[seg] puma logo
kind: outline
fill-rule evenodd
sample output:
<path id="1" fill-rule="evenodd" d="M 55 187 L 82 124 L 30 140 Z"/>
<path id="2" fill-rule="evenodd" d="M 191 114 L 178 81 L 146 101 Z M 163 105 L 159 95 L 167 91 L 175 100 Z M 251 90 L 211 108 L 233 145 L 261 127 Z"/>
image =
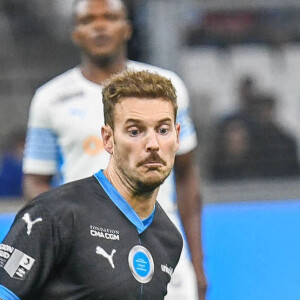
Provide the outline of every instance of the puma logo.
<path id="1" fill-rule="evenodd" d="M 32 230 L 33 225 L 38 222 L 41 222 L 42 220 L 42 218 L 38 218 L 33 221 L 32 221 L 30 216 L 29 213 L 25 213 L 23 217 L 21 218 L 26 222 L 27 226 L 27 235 L 30 235 Z"/>
<path id="2" fill-rule="evenodd" d="M 96 254 L 101 255 L 105 258 L 108 259 L 108 260 L 112 267 L 114 269 L 113 256 L 117 250 L 113 249 L 110 255 L 102 248 L 99 246 L 97 246 L 96 249 Z"/>

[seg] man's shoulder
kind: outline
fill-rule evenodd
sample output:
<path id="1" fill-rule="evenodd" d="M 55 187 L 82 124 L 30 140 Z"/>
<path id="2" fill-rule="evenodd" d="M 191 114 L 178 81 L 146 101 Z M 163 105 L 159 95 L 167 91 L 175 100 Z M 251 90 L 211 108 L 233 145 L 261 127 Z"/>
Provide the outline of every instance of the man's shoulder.
<path id="1" fill-rule="evenodd" d="M 32 204 L 44 206 L 46 209 L 48 208 L 53 211 L 58 211 L 67 207 L 71 209 L 76 209 L 76 207 L 80 209 L 80 206 L 85 205 L 88 201 L 89 198 L 93 198 L 96 187 L 98 186 L 96 181 L 93 176 L 71 182 L 50 190 L 46 192 L 41 194 L 32 200 Z"/>
<path id="2" fill-rule="evenodd" d="M 78 74 L 79 70 L 77 66 L 73 68 L 68 70 L 63 73 L 62 73 L 48 81 L 39 87 L 36 92 L 38 94 L 48 94 L 61 92 L 61 90 L 65 90 L 69 88 L 70 87 L 74 87 L 74 81 L 78 80 Z"/>

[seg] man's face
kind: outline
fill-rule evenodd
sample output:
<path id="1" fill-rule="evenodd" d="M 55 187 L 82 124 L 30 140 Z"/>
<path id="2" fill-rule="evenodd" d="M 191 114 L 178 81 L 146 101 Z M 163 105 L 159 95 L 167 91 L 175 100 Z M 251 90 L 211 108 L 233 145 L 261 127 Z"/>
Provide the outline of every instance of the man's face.
<path id="1" fill-rule="evenodd" d="M 124 50 L 127 42 L 131 36 L 131 28 L 127 20 L 125 11 L 122 3 L 118 0 L 85 0 L 78 3 L 75 9 L 75 27 L 72 34 L 73 41 L 89 57 L 97 60 L 98 59 L 108 58 L 113 56 Z"/>
<path id="2" fill-rule="evenodd" d="M 180 128 L 179 124 L 175 125 L 174 109 L 171 102 L 160 98 L 154 99 L 122 98 L 116 105 L 114 109 L 114 119 L 113 142 L 112 158 L 117 169 L 127 182 L 138 191 L 150 191 L 159 186 L 170 173 L 174 163 L 175 154 L 179 146 L 179 134 Z"/>

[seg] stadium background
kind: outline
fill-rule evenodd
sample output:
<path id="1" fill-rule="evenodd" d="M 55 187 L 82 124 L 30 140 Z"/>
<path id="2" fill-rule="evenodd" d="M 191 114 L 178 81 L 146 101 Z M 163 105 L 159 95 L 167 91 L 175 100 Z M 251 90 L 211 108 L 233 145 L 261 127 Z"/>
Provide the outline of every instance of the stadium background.
<path id="1" fill-rule="evenodd" d="M 205 264 L 209 283 L 208 300 L 300 299 L 299 284 L 300 242 L 297 238 L 300 226 L 300 195 L 299 178 L 271 178 L 215 182 L 209 179 L 207 168 L 213 133 L 212 129 L 218 118 L 234 109 L 238 105 L 237 82 L 245 73 L 255 77 L 261 90 L 270 90 L 277 95 L 276 121 L 296 138 L 299 150 L 300 138 L 300 86 L 298 80 L 300 73 L 300 2 L 296 0 L 257 0 L 253 1 L 215 0 L 206 1 L 194 0 L 132 0 L 128 2 L 134 27 L 134 36 L 129 46 L 129 53 L 131 58 L 155 64 L 175 71 L 186 81 L 191 97 L 191 111 L 199 138 L 197 157 L 202 175 L 201 187 L 204 200 L 203 229 L 203 239 L 205 254 Z M 6 142 L 13 131 L 25 129 L 28 116 L 28 108 L 35 89 L 49 79 L 79 62 L 78 53 L 69 40 L 71 0 L 32 1 L 5 0 L 0 3 L 0 63 L 1 67 L 0 82 L 0 154 L 6 147 Z M 23 204 L 23 199 L 2 197 L 0 201 L 0 241 L 8 229 L 18 208 Z"/>

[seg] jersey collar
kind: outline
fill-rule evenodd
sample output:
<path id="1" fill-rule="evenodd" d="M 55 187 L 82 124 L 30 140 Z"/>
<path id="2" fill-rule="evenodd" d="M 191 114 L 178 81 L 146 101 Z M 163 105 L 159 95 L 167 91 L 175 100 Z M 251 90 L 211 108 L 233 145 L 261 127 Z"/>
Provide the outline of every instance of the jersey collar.
<path id="1" fill-rule="evenodd" d="M 101 170 L 95 174 L 94 175 L 97 180 L 100 184 L 106 193 L 113 202 L 119 209 L 136 228 L 139 234 L 143 232 L 150 226 L 154 218 L 155 206 L 151 214 L 147 219 L 141 220 L 140 218 L 129 204 L 109 181 L 106 177 L 103 172 L 103 170 Z"/>
<path id="2" fill-rule="evenodd" d="M 95 91 L 95 89 L 99 89 L 100 86 L 101 90 L 103 86 L 93 82 L 89 80 L 85 77 L 84 77 L 82 73 L 79 65 L 73 68 L 76 77 L 80 79 L 80 84 L 85 86 L 87 89 Z M 134 62 L 130 60 L 127 60 L 126 64 L 126 68 L 128 69 L 130 68 L 134 68 Z"/>

